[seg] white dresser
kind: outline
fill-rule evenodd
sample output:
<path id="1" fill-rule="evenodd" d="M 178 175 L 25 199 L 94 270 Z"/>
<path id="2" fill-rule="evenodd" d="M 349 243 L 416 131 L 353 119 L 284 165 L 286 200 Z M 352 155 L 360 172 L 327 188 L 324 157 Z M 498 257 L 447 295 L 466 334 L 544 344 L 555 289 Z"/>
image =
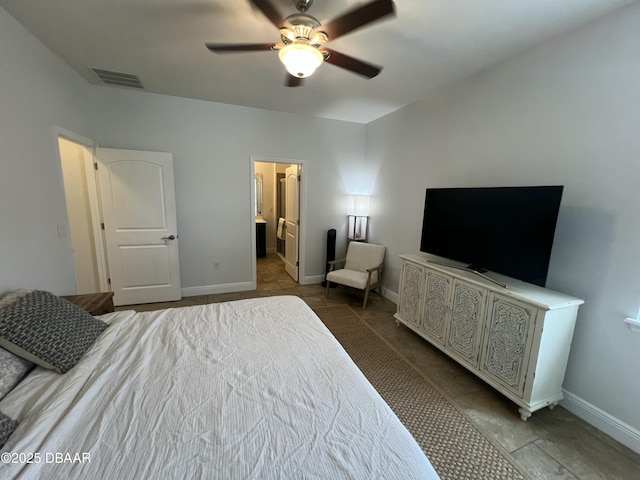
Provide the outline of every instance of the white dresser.
<path id="1" fill-rule="evenodd" d="M 471 272 L 429 262 L 424 255 L 401 255 L 402 263 L 396 321 L 407 326 L 520 406 L 519 413 L 524 421 L 535 411 L 547 406 L 552 408 L 563 398 L 562 386 L 578 309 L 584 301 L 579 299 L 501 275 L 490 273 L 491 277 L 507 285 L 505 289 Z"/>

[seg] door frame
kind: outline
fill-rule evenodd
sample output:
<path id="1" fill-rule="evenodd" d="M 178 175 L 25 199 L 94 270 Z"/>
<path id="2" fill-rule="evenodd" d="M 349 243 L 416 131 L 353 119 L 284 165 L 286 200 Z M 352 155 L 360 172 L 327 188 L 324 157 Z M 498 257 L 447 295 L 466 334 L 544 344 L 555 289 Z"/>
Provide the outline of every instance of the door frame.
<path id="1" fill-rule="evenodd" d="M 251 269 L 252 273 L 251 284 L 253 289 L 257 289 L 257 270 L 256 247 L 256 233 L 255 218 L 253 208 L 255 201 L 255 193 L 252 186 L 254 181 L 255 173 L 255 162 L 258 162 L 299 165 L 301 167 L 300 196 L 299 200 L 300 204 L 299 215 L 300 224 L 298 234 L 298 252 L 299 260 L 298 283 L 302 285 L 306 284 L 305 266 L 306 250 L 305 246 L 306 242 L 306 210 L 307 178 L 309 174 L 309 168 L 306 160 L 255 156 L 250 156 L 250 163 L 249 181 L 250 189 L 250 199 L 248 211 L 251 231 L 251 259 L 252 265 Z"/>
<path id="2" fill-rule="evenodd" d="M 106 292 L 110 291 L 109 278 L 103 232 L 101 225 L 102 220 L 99 199 L 99 194 L 95 168 L 95 151 L 98 146 L 98 142 L 54 125 L 53 132 L 55 144 L 55 155 L 57 159 L 59 181 L 63 191 L 65 191 L 61 154 L 59 143 L 59 137 L 83 147 L 83 159 L 85 176 L 87 181 L 87 189 L 90 211 L 90 220 L 96 252 L 96 268 L 101 291 Z M 67 229 L 69 224 L 69 210 L 65 199 L 65 213 L 67 220 Z M 74 275 L 77 293 L 78 290 L 78 281 L 74 266 Z M 68 239 L 71 243 L 71 235 Z"/>

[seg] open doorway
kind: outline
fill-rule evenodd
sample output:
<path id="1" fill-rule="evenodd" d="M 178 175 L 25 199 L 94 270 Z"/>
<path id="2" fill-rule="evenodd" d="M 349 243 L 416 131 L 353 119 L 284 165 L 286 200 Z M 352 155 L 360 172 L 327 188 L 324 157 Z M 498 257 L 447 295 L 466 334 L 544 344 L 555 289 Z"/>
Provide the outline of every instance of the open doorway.
<path id="1" fill-rule="evenodd" d="M 62 134 L 57 139 L 67 207 L 68 225 L 59 226 L 59 235 L 70 237 L 73 251 L 77 295 L 112 291 L 114 306 L 179 300 L 181 296 L 177 225 L 173 177 L 173 159 L 171 153 L 93 147 L 80 143 Z"/>
<path id="2" fill-rule="evenodd" d="M 253 251 L 254 259 L 262 260 L 267 255 L 271 260 L 278 259 L 291 279 L 298 283 L 304 283 L 303 247 L 303 228 L 304 202 L 302 201 L 304 189 L 304 163 L 297 160 L 287 160 L 259 157 L 252 157 L 252 176 L 254 188 L 252 190 L 252 202 L 253 206 L 252 221 L 255 225 L 255 247 Z"/>
<path id="3" fill-rule="evenodd" d="M 58 145 L 66 200 L 68 223 L 67 231 L 59 232 L 59 235 L 69 235 L 72 244 L 77 294 L 85 294 L 109 291 L 99 209 L 97 186 L 95 177 L 93 153 L 87 142 L 80 143 L 65 136 L 58 136 Z"/>

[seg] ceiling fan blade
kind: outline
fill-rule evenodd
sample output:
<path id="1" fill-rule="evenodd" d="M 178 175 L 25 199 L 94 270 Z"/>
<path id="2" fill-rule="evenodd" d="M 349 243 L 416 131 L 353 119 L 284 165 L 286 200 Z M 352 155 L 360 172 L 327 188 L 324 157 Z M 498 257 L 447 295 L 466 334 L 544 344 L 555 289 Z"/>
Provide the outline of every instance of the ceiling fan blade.
<path id="1" fill-rule="evenodd" d="M 389 15 L 395 15 L 395 6 L 392 0 L 375 0 L 344 14 L 321 26 L 317 29 L 326 33 L 330 40 L 332 41 L 341 36 L 351 32 L 367 24 L 375 21 Z"/>
<path id="2" fill-rule="evenodd" d="M 288 87 L 295 87 L 302 86 L 304 82 L 304 79 L 297 77 L 294 76 L 289 74 L 288 76 L 287 74 L 287 78 L 285 81 L 285 85 Z"/>
<path id="3" fill-rule="evenodd" d="M 284 24 L 284 19 L 273 5 L 269 0 L 249 0 L 251 4 L 258 8 L 271 22 L 276 28 L 280 29 Z"/>
<path id="4" fill-rule="evenodd" d="M 272 50 L 274 46 L 274 43 L 262 44 L 226 44 L 206 43 L 205 46 L 211 51 L 215 53 L 231 53 L 236 52 L 255 51 Z"/>
<path id="5" fill-rule="evenodd" d="M 325 59 L 326 62 L 336 66 L 350 71 L 370 79 L 375 77 L 381 72 L 382 68 L 365 62 L 333 50 L 326 48 L 321 49 L 330 53 L 329 57 Z"/>

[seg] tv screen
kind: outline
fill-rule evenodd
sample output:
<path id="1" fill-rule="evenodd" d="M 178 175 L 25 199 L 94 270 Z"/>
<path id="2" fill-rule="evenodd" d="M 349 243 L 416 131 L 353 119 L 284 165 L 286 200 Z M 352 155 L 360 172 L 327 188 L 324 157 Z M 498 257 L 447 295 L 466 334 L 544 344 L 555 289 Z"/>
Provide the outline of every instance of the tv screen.
<path id="1" fill-rule="evenodd" d="M 420 251 L 469 264 L 470 269 L 480 272 L 489 270 L 541 286 L 545 285 L 555 231 L 557 218 L 564 186 L 529 186 L 523 187 L 469 188 L 427 188 L 426 193 Z"/>

